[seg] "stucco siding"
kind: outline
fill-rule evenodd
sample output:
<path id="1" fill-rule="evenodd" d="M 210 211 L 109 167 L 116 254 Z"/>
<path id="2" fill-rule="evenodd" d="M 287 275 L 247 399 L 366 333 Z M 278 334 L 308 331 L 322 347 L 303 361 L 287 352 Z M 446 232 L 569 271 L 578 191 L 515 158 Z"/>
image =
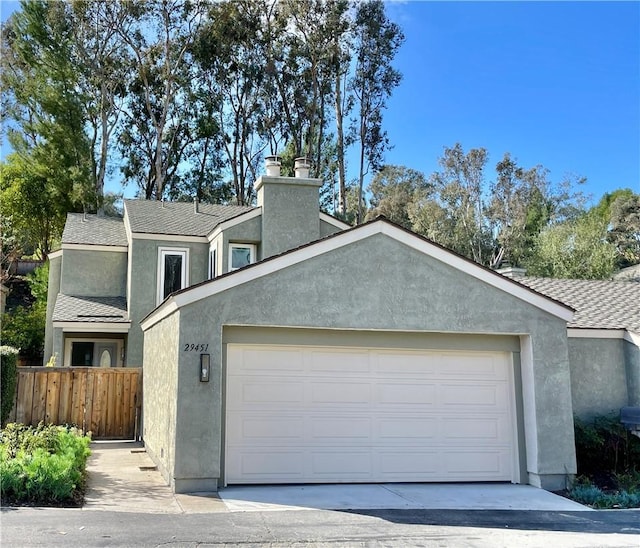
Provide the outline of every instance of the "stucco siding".
<path id="1" fill-rule="evenodd" d="M 64 249 L 63 258 L 60 291 L 64 294 L 80 296 L 126 296 L 127 259 L 127 253 L 121 252 Z"/>
<path id="2" fill-rule="evenodd" d="M 209 477 L 219 474 L 222 445 L 223 358 L 222 334 L 224 325 L 289 326 L 353 330 L 409 331 L 456 334 L 462 338 L 467 334 L 530 334 L 532 360 L 522 360 L 523 379 L 527 373 L 536 383 L 535 389 L 524 403 L 524 413 L 529 416 L 527 438 L 527 469 L 547 488 L 543 476 L 562 477 L 575 472 L 571 394 L 565 322 L 533 306 L 383 235 L 378 234 L 186 306 L 181 309 L 181 341 L 208 344 L 212 355 L 212 381 L 198 392 L 194 392 L 193 356 L 181 351 L 178 399 L 189 404 L 178 416 L 176 475 L 186 477 Z M 197 425 L 192 416 L 202 417 Z"/>
<path id="3" fill-rule="evenodd" d="M 640 406 L 640 349 L 637 345 L 625 340 L 623 344 L 625 360 L 628 391 L 628 406 Z"/>
<path id="4" fill-rule="evenodd" d="M 327 221 L 320 220 L 320 239 L 325 237 L 342 231 L 344 229 L 341 229 L 332 224 L 325 222 Z"/>
<path id="5" fill-rule="evenodd" d="M 129 332 L 127 356 L 127 365 L 134 366 L 141 366 L 143 357 L 143 334 L 138 322 L 157 306 L 158 274 L 158 258 L 159 248 L 164 247 L 189 250 L 189 286 L 203 281 L 207 278 L 208 260 L 208 244 L 177 242 L 169 240 L 150 240 L 134 238 L 131 247 L 132 259 L 130 281 L 130 296 L 128 304 L 131 327 Z"/>
<path id="6" fill-rule="evenodd" d="M 62 256 L 59 255 L 49 259 L 49 273 L 47 295 L 47 302 L 44 345 L 43 364 L 47 363 L 53 354 L 53 327 L 52 323 L 53 313 L 57 296 L 60 291 L 61 272 L 62 264 Z"/>
<path id="7" fill-rule="evenodd" d="M 224 230 L 222 237 L 222 248 L 217 252 L 222 253 L 222 269 L 219 274 L 225 273 L 229 271 L 229 243 L 249 243 L 257 245 L 257 259 L 262 258 L 260 243 L 261 239 L 262 221 L 261 216 L 259 216 Z"/>
<path id="8" fill-rule="evenodd" d="M 617 413 L 621 407 L 628 405 L 629 396 L 627 388 L 627 373 L 625 369 L 625 341 L 621 339 L 585 338 L 569 338 L 568 342 L 573 404 L 575 415 L 586 420 L 602 414 Z"/>
<path id="9" fill-rule="evenodd" d="M 176 416 L 178 403 L 177 394 L 178 371 L 177 366 L 178 362 L 179 312 L 169 318 L 152 333 L 148 333 L 144 353 L 143 387 L 144 419 L 143 434 L 146 450 L 158 466 L 167 483 L 173 485 L 173 473 L 175 460 Z"/>

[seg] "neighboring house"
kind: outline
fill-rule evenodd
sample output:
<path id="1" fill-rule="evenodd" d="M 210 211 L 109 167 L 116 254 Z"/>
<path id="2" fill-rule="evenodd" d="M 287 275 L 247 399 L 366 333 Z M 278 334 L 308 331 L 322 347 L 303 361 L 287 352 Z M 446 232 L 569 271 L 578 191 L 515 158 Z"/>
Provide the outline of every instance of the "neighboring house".
<path id="1" fill-rule="evenodd" d="M 104 232 L 102 236 L 72 237 L 83 218 L 70 216 L 63 243 L 50 289 L 59 294 L 52 312 L 50 352 L 59 352 L 74 363 L 74 342 L 94 344 L 85 361 L 100 364 L 104 352 L 101 341 L 120 340 L 127 365 L 143 365 L 144 438 L 146 449 L 174 490 L 183 492 L 214 490 L 232 483 L 311 483 L 423 481 L 508 481 L 559 490 L 576 471 L 573 420 L 574 410 L 585 416 L 639 404 L 640 356 L 637 317 L 640 284 L 624 284 L 628 304 L 615 323 L 607 323 L 612 314 L 594 305 L 600 316 L 587 310 L 588 299 L 571 298 L 568 292 L 553 293 L 564 282 L 550 279 L 550 287 L 536 287 L 536 279 L 514 280 L 483 267 L 382 218 L 352 229 L 318 211 L 318 181 L 300 169 L 296 178 L 279 177 L 273 166 L 257 181 L 258 207 L 235 210 L 209 205 L 207 223 L 194 230 L 194 219 L 203 219 L 204 205 L 195 214 L 191 205 L 127 201 L 118 236 L 98 218 L 86 221 Z M 97 295 L 95 287 L 110 286 Z"/>

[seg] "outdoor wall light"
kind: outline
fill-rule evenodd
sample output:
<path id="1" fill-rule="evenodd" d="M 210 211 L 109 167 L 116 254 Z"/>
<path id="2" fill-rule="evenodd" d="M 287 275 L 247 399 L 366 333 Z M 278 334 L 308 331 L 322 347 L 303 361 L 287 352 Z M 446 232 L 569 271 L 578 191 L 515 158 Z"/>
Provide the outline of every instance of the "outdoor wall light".
<path id="1" fill-rule="evenodd" d="M 200 354 L 200 382 L 209 382 L 210 366 L 210 354 Z"/>

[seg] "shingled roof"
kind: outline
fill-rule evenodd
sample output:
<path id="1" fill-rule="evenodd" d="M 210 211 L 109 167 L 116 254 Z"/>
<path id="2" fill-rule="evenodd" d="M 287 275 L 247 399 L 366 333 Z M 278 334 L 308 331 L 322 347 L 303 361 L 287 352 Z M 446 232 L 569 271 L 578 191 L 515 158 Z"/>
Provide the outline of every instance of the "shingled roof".
<path id="1" fill-rule="evenodd" d="M 190 236 L 206 236 L 219 224 L 256 208 L 246 206 L 230 206 L 211 204 L 198 204 L 198 214 L 194 210 L 194 204 L 186 202 L 166 202 L 147 200 L 124 200 L 125 207 L 131 231 L 135 233 L 141 233 Z"/>
<path id="2" fill-rule="evenodd" d="M 125 297 L 99 297 L 71 296 L 60 293 L 57 297 L 53 314 L 53 322 L 59 322 L 125 323 L 129 321 L 126 304 Z"/>
<path id="3" fill-rule="evenodd" d="M 573 320 L 567 325 L 571 328 L 624 329 L 640 333 L 640 283 L 596 280 L 581 280 L 526 277 L 517 277 L 517 281 L 542 294 L 569 305 L 576 310 Z"/>
<path id="4" fill-rule="evenodd" d="M 62 237 L 62 244 L 81 244 L 111 246 L 128 246 L 123 219 L 118 217 L 110 217 L 98 216 L 94 214 L 68 213 L 66 222 Z"/>

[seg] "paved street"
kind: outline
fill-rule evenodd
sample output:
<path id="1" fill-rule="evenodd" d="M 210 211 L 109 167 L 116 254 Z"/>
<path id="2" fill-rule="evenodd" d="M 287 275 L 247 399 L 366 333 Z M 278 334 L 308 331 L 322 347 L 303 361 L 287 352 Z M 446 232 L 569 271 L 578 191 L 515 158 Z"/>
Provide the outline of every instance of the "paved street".
<path id="1" fill-rule="evenodd" d="M 206 514 L 158 514 L 70 509 L 2 509 L 2 547 L 63 546 L 90 547 L 97 546 L 162 546 L 166 547 L 225 546 L 321 547 L 326 546 L 396 546 L 539 547 L 640 547 L 640 511 L 554 512 L 530 511 L 457 511 L 417 510 L 323 511 L 313 510 L 266 512 L 222 512 Z"/>

